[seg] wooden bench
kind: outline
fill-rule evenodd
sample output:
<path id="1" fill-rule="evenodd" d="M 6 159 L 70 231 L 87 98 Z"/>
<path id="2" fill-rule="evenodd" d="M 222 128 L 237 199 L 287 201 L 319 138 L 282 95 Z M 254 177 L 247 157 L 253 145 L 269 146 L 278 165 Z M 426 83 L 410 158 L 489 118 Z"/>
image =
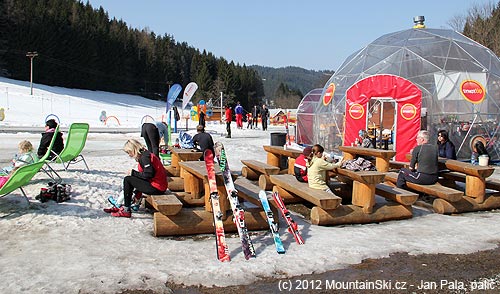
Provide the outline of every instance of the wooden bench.
<path id="1" fill-rule="evenodd" d="M 464 193 L 461 191 L 444 186 L 439 183 L 434 184 L 430 185 L 423 185 L 407 182 L 407 188 L 423 193 L 444 199 L 451 202 L 455 202 L 461 200 Z M 395 184 L 397 181 L 398 173 L 394 172 L 387 172 L 385 175 L 385 180 L 391 182 Z"/>
<path id="2" fill-rule="evenodd" d="M 259 193 L 262 189 L 249 180 L 245 178 L 238 178 L 234 183 L 235 188 L 238 192 L 238 197 L 239 197 L 258 207 L 262 207 L 259 197 Z M 278 214 L 277 206 L 274 199 L 268 199 L 272 211 L 275 218 L 275 220 L 278 216 L 277 212 Z"/>
<path id="3" fill-rule="evenodd" d="M 327 210 L 337 208 L 341 202 L 341 198 L 335 195 L 321 190 L 310 188 L 308 184 L 300 182 L 292 175 L 285 174 L 283 175 L 270 175 L 271 182 L 275 185 L 283 189 L 294 195 L 299 197 L 315 205 Z"/>
<path id="4" fill-rule="evenodd" d="M 255 160 L 240 160 L 245 165 L 242 169 L 242 176 L 250 180 L 259 180 L 259 187 L 264 190 L 272 190 L 272 184 L 269 178 L 270 175 L 278 174 L 280 171 L 279 167 L 274 166 Z"/>
<path id="5" fill-rule="evenodd" d="M 370 156 L 375 158 L 375 164 L 377 171 L 382 172 L 387 172 L 389 169 L 389 163 L 390 159 L 396 155 L 396 152 L 391 150 L 384 150 L 380 149 L 368 148 L 353 146 L 339 146 L 339 148 L 343 153 L 344 160 L 351 160 L 359 156 Z"/>
<path id="6" fill-rule="evenodd" d="M 170 193 L 171 194 L 155 195 L 145 195 L 147 203 L 153 207 L 157 211 L 163 214 L 168 216 L 175 215 L 181 211 L 182 207 L 182 203 L 175 195 Z"/>
<path id="7" fill-rule="evenodd" d="M 375 193 L 389 200 L 405 205 L 412 205 L 418 200 L 419 194 L 412 192 L 390 185 L 384 183 L 376 184 L 376 189 Z"/>
<path id="8" fill-rule="evenodd" d="M 441 173 L 440 171 L 440 176 L 447 179 L 460 182 L 466 182 L 466 175 L 462 173 L 458 172 L 446 171 L 442 171 Z M 485 188 L 488 189 L 493 190 L 500 191 L 500 179 L 486 178 L 485 181 Z"/>
<path id="9" fill-rule="evenodd" d="M 465 195 L 474 198 L 479 203 L 483 203 L 486 193 L 486 178 L 492 175 L 494 171 L 494 169 L 490 167 L 484 166 L 473 165 L 469 163 L 445 158 L 438 158 L 440 169 L 445 169 L 454 173 L 442 172 L 439 174 L 447 179 L 456 178 L 463 178 L 458 174 L 462 174 L 465 179 Z M 495 185 L 490 181 L 490 187 Z"/>
<path id="10" fill-rule="evenodd" d="M 384 181 L 385 174 L 377 171 L 354 171 L 346 169 L 337 168 L 333 171 L 337 174 L 343 176 L 338 178 L 342 181 L 348 182 L 352 182 L 353 189 L 352 192 L 352 204 L 363 208 L 364 213 L 371 213 L 375 204 L 375 189 L 376 185 Z"/>

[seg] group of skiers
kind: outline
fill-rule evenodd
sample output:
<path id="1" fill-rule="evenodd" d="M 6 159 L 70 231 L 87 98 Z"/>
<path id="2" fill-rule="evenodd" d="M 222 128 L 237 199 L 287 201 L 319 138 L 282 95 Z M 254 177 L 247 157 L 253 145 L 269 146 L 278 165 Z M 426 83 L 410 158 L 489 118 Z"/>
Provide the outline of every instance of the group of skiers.
<path id="1" fill-rule="evenodd" d="M 247 129 L 258 128 L 258 120 L 260 116 L 263 130 L 267 130 L 269 116 L 269 110 L 264 103 L 260 109 L 258 105 L 254 105 L 251 112 L 245 110 L 241 105 L 239 101 L 238 102 L 234 109 L 237 127 L 239 129 L 243 129 L 243 117 L 246 113 Z M 232 112 L 228 114 L 228 107 L 230 110 L 230 106 L 226 105 L 226 122 L 230 121 L 230 116 L 232 119 Z"/>

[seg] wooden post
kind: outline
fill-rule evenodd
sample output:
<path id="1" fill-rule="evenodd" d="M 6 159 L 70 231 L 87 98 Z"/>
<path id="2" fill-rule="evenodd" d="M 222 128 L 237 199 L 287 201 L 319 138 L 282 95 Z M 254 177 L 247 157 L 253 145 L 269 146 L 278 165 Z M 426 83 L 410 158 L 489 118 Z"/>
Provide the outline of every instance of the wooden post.
<path id="1" fill-rule="evenodd" d="M 294 166 L 296 159 L 292 157 L 289 157 L 288 160 L 288 174 L 292 174 L 293 176 L 294 172 Z"/>
<path id="2" fill-rule="evenodd" d="M 389 170 L 389 159 L 387 158 L 376 157 L 376 164 L 377 171 L 382 172 L 388 172 Z"/>
<path id="3" fill-rule="evenodd" d="M 352 204 L 363 208 L 363 213 L 372 213 L 375 202 L 375 185 L 371 184 L 365 184 L 357 181 L 353 181 Z"/>
<path id="4" fill-rule="evenodd" d="M 485 199 L 485 191 L 486 187 L 485 180 L 486 179 L 475 176 L 470 175 L 466 175 L 465 195 L 474 198 L 477 203 L 483 203 Z"/>
<path id="5" fill-rule="evenodd" d="M 280 167 L 280 156 L 270 152 L 267 152 L 267 164 L 278 167 Z"/>

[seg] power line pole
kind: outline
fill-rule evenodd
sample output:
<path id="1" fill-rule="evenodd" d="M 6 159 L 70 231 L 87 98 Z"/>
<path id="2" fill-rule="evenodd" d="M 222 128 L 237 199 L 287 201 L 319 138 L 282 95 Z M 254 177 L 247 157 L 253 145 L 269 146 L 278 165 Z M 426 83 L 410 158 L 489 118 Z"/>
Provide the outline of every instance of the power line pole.
<path id="1" fill-rule="evenodd" d="M 29 52 L 25 55 L 30 58 L 30 83 L 31 95 L 33 95 L 33 61 L 34 57 L 38 56 L 38 54 L 35 50 L 34 52 Z"/>

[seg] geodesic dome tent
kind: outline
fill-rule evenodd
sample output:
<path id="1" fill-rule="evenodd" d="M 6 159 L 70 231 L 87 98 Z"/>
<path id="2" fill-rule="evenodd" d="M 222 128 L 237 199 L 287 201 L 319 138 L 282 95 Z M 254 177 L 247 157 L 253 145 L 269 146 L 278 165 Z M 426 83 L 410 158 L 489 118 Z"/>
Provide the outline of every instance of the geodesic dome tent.
<path id="1" fill-rule="evenodd" d="M 315 114 L 316 108 L 320 100 L 323 89 L 321 88 L 310 90 L 305 96 L 304 96 L 298 106 L 297 111 L 297 133 L 296 142 L 300 144 L 305 144 L 309 145 L 314 144 L 313 129 L 314 118 Z"/>
<path id="2" fill-rule="evenodd" d="M 455 144 L 458 158 L 470 158 L 472 142 L 478 139 L 484 140 L 491 159 L 499 159 L 498 139 L 500 104 L 500 60 L 491 50 L 455 31 L 442 29 L 414 28 L 384 35 L 350 56 L 327 82 L 322 92 L 322 102 L 317 105 L 314 123 L 314 140 L 329 150 L 336 150 L 339 145 L 352 145 L 359 129 L 374 129 L 372 134 L 378 141 L 384 131 L 389 131 L 393 149 L 397 151 L 396 160 L 407 161 L 405 156 L 415 145 L 416 132 L 421 129 L 429 130 L 432 138 L 436 138 L 438 130 L 443 129 L 447 130 L 451 141 Z"/>

